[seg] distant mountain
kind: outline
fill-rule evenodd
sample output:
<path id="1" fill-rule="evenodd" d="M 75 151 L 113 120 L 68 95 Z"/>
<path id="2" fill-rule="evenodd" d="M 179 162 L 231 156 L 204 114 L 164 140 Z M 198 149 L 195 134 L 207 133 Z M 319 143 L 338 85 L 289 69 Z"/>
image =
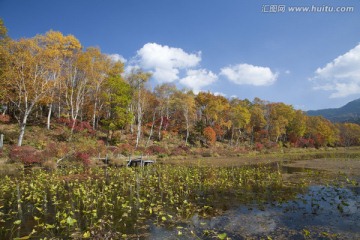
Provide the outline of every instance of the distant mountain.
<path id="1" fill-rule="evenodd" d="M 360 98 L 355 100 L 348 103 L 342 107 L 338 108 L 334 108 L 317 110 L 312 110 L 306 112 L 310 116 L 322 116 L 329 120 L 333 122 L 345 122 L 360 123 Z"/>

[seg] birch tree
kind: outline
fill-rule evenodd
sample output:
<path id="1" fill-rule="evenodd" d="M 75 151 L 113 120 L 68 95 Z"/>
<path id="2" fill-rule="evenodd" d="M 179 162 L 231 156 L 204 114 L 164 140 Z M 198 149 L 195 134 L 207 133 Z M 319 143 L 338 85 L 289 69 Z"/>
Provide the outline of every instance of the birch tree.
<path id="1" fill-rule="evenodd" d="M 15 107 L 16 111 L 15 117 L 16 117 L 19 123 L 19 129 L 18 146 L 22 145 L 24 135 L 29 115 L 37 104 L 47 96 L 54 86 L 54 82 L 49 77 L 48 60 L 49 62 L 48 56 L 45 52 L 45 48 L 41 46 L 37 37 L 28 39 L 12 40 L 7 43 L 5 47 L 6 60 L 4 68 L 4 80 L 3 85 L 7 90 L 7 97 L 9 102 Z"/>
<path id="2" fill-rule="evenodd" d="M 173 100 L 172 101 L 174 105 L 175 108 L 182 112 L 185 122 L 186 135 L 185 138 L 185 145 L 189 144 L 188 143 L 188 139 L 190 135 L 190 129 L 194 121 L 196 113 L 195 95 L 191 92 L 193 91 L 186 92 L 176 91 L 173 96 Z"/>
<path id="3" fill-rule="evenodd" d="M 81 45 L 79 41 L 72 35 L 65 36 L 60 32 L 50 31 L 43 35 L 37 36 L 38 40 L 45 50 L 45 54 L 48 61 L 47 63 L 47 67 L 49 71 L 48 77 L 54 82 L 54 87 L 48 97 L 48 108 L 47 125 L 47 129 L 50 129 L 50 121 L 55 99 L 56 93 L 59 99 L 58 104 L 59 111 L 58 115 L 60 116 L 61 112 L 61 105 L 63 89 L 63 71 L 66 61 L 72 57 L 72 55 L 80 51 L 81 49 Z"/>
<path id="4" fill-rule="evenodd" d="M 136 120 L 137 126 L 136 142 L 136 146 L 134 147 L 138 147 L 140 141 L 142 130 L 141 132 L 142 126 L 142 120 L 144 112 L 144 108 L 145 100 L 143 97 L 144 86 L 151 76 L 151 74 L 149 73 L 143 72 L 142 70 L 138 69 L 134 70 L 128 75 L 127 79 L 134 91 L 133 98 L 133 103 L 131 107 L 130 106 L 131 111 L 135 111 L 133 122 Z"/>

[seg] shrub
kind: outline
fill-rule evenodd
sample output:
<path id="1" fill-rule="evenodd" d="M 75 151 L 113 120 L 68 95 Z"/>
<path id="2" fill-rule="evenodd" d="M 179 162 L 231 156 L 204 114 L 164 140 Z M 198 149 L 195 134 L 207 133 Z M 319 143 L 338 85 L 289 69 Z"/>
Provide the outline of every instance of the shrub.
<path id="1" fill-rule="evenodd" d="M 9 123 L 10 121 L 10 116 L 8 115 L 4 115 L 0 114 L 0 122 L 3 123 Z"/>
<path id="2" fill-rule="evenodd" d="M 212 152 L 210 151 L 206 151 L 201 154 L 203 158 L 204 157 L 212 157 Z"/>
<path id="3" fill-rule="evenodd" d="M 134 147 L 131 145 L 127 143 L 122 143 L 124 144 L 119 144 L 117 148 L 113 153 L 114 155 L 118 155 L 121 154 L 127 156 L 131 155 L 134 150 Z"/>
<path id="4" fill-rule="evenodd" d="M 295 146 L 297 147 L 306 148 L 311 147 L 311 148 L 315 147 L 315 141 L 312 139 L 300 138 L 296 141 Z"/>
<path id="5" fill-rule="evenodd" d="M 225 132 L 221 127 L 219 124 L 215 124 L 214 128 L 213 126 L 213 130 L 214 130 L 216 135 L 218 138 L 222 138 L 225 133 Z"/>
<path id="6" fill-rule="evenodd" d="M 161 155 L 159 154 L 165 155 L 169 152 L 164 148 L 160 146 L 155 145 L 151 145 L 153 146 L 148 147 L 145 151 L 146 154 L 151 155 Z"/>
<path id="7" fill-rule="evenodd" d="M 73 120 L 66 118 L 62 117 L 57 120 L 57 122 L 65 125 L 66 126 L 70 129 L 74 126 L 74 132 L 85 132 L 89 134 L 94 134 L 95 132 L 89 122 L 86 121 Z M 73 122 L 75 121 L 75 123 Z"/>
<path id="8" fill-rule="evenodd" d="M 25 165 L 31 165 L 37 163 L 41 163 L 43 157 L 40 152 L 35 149 L 34 147 L 28 146 L 13 146 L 10 150 L 9 155 L 10 161 L 15 162 L 20 162 L 24 164 Z"/>
<path id="9" fill-rule="evenodd" d="M 70 152 L 70 148 L 68 144 L 64 142 L 49 142 L 42 153 L 44 159 L 47 160 L 53 158 L 61 158 Z"/>
<path id="10" fill-rule="evenodd" d="M 265 147 L 268 149 L 275 149 L 279 148 L 279 144 L 278 143 L 269 141 L 270 142 L 266 142 L 265 145 Z"/>
<path id="11" fill-rule="evenodd" d="M 56 161 L 52 160 L 47 160 L 43 162 L 42 165 L 46 170 L 53 170 L 57 169 L 57 165 Z"/>
<path id="12" fill-rule="evenodd" d="M 258 142 L 256 142 L 254 148 L 255 150 L 260 151 L 264 148 L 264 145 Z"/>
<path id="13" fill-rule="evenodd" d="M 188 155 L 186 154 L 190 153 L 190 148 L 184 145 L 180 145 L 175 148 L 173 150 L 172 148 L 171 155 L 175 156 L 184 155 Z"/>
<path id="14" fill-rule="evenodd" d="M 206 143 L 211 146 L 215 144 L 216 138 L 216 133 L 213 129 L 213 128 L 209 126 L 205 128 L 204 127 L 203 134 L 206 140 Z"/>
<path id="15" fill-rule="evenodd" d="M 90 159 L 90 155 L 88 153 L 82 152 L 77 152 L 75 155 L 76 160 L 80 161 L 85 166 L 89 166 L 91 162 Z"/>

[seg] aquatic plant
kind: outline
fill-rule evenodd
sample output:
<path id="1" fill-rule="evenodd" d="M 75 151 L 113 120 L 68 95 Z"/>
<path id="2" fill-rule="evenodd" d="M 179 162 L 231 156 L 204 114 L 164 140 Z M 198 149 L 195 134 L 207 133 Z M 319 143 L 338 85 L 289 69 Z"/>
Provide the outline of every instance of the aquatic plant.
<path id="1" fill-rule="evenodd" d="M 200 166 L 194 167 L 163 165 L 160 164 L 145 168 L 91 168 L 85 174 L 82 168 L 65 168 L 50 172 L 39 170 L 35 170 L 12 177 L 5 177 L 0 179 L 0 239 L 35 237 L 34 238 L 54 237 L 61 238 L 116 238 L 140 236 L 146 236 L 151 226 L 160 226 L 168 228 L 182 227 L 190 218 L 196 214 L 204 218 L 210 217 L 239 204 L 261 204 L 284 200 L 293 197 L 296 193 L 293 186 L 284 183 L 280 171 L 267 167 L 214 167 Z M 186 230 L 178 230 L 182 233 Z"/>

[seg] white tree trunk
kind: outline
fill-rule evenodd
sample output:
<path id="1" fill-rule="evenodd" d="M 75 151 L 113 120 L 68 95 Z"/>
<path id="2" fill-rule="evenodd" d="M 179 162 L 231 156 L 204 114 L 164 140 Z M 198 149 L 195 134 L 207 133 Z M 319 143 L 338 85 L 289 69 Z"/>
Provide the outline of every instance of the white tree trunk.
<path id="1" fill-rule="evenodd" d="M 156 111 L 154 110 L 153 116 L 151 129 L 149 135 L 148 139 L 145 145 L 146 148 L 151 139 L 153 133 L 153 129 L 155 124 L 155 121 Z"/>
<path id="2" fill-rule="evenodd" d="M 30 111 L 25 111 L 25 114 L 23 119 L 20 125 L 20 131 L 19 135 L 18 142 L 17 146 L 22 146 L 23 139 L 25 131 L 26 123 L 27 123 L 27 119 L 30 113 Z"/>
<path id="3" fill-rule="evenodd" d="M 52 111 L 52 108 L 53 104 L 51 104 L 53 103 L 49 104 L 49 108 L 47 120 L 47 129 L 50 130 L 50 123 Z"/>
<path id="4" fill-rule="evenodd" d="M 96 98 L 94 105 L 93 120 L 93 130 L 97 129 L 96 128 L 96 119 L 97 105 L 97 100 Z"/>

